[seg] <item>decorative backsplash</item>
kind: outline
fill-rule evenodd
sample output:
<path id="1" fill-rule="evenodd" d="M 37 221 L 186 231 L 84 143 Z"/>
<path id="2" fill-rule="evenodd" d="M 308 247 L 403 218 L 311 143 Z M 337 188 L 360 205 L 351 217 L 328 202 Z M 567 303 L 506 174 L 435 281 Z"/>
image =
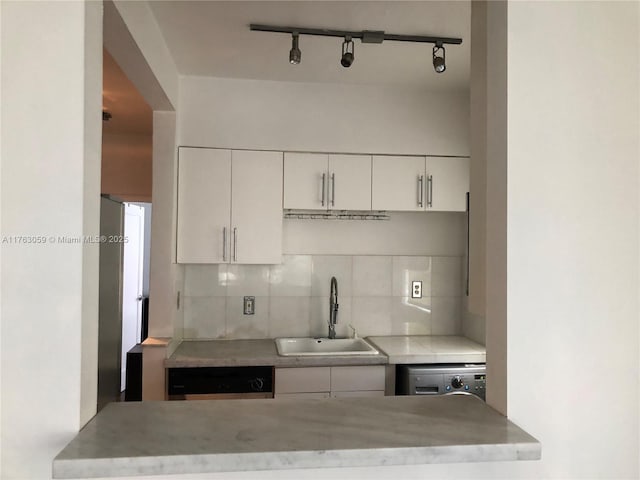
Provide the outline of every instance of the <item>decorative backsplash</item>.
<path id="1" fill-rule="evenodd" d="M 184 301 L 184 339 L 224 339 L 326 336 L 329 311 L 329 289 L 331 275 L 338 279 L 339 309 L 336 330 L 338 336 L 349 336 L 348 324 L 353 325 L 359 336 L 384 335 L 448 335 L 462 333 L 463 256 L 350 256 L 320 255 L 285 255 L 281 265 L 186 265 L 185 270 Z M 243 296 L 255 296 L 255 315 L 243 315 Z M 411 298 L 411 281 L 422 281 L 422 299 Z"/>

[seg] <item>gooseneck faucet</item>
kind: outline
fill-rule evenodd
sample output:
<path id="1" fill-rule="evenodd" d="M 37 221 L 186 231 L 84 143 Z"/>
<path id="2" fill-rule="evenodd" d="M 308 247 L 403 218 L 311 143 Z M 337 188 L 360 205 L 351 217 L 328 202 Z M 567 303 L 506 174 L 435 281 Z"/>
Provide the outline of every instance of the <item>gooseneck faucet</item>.
<path id="1" fill-rule="evenodd" d="M 335 326 L 337 322 L 338 306 L 338 290 L 337 279 L 334 277 L 332 277 L 330 283 L 329 316 L 328 326 L 329 328 L 328 339 L 335 339 L 336 335 Z"/>

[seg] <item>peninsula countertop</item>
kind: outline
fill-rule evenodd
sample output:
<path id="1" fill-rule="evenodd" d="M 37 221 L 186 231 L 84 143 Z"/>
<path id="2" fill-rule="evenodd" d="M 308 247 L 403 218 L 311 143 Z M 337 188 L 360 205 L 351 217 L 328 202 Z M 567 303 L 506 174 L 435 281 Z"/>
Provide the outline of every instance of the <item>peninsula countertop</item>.
<path id="1" fill-rule="evenodd" d="M 254 340 L 211 340 L 183 341 L 172 355 L 165 360 L 165 368 L 204 367 L 256 366 L 294 367 L 360 365 L 379 365 L 388 363 L 387 356 L 381 353 L 369 355 L 288 356 L 279 356 L 274 339 L 258 339 Z"/>
<path id="2" fill-rule="evenodd" d="M 200 473 L 226 471 L 267 470 L 300 468 L 365 466 L 494 461 L 535 460 L 541 457 L 541 445 L 537 440 L 474 396 L 402 396 L 398 397 L 309 399 L 225 400 L 182 402 L 131 402 L 110 404 L 88 423 L 53 461 L 53 478 L 69 478 Z"/>

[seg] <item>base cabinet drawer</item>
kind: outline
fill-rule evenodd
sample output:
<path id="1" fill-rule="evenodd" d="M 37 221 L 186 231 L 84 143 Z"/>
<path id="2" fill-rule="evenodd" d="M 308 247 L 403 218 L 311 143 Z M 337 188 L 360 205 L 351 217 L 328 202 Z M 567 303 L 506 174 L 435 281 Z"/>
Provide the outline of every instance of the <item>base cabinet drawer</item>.
<path id="1" fill-rule="evenodd" d="M 375 390 L 373 391 L 343 391 L 331 392 L 331 397 L 336 398 L 359 397 L 376 397 L 385 396 L 385 390 Z"/>
<path id="2" fill-rule="evenodd" d="M 276 393 L 273 398 L 280 399 L 323 399 L 331 397 L 329 392 L 305 392 L 303 393 Z"/>
<path id="3" fill-rule="evenodd" d="M 318 392 L 329 392 L 331 385 L 331 367 L 311 367 L 309 368 L 277 368 L 275 371 L 275 394 L 295 393 Z"/>
<path id="4" fill-rule="evenodd" d="M 320 398 L 354 396 L 383 396 L 385 391 L 385 374 L 386 370 L 384 365 L 375 365 L 371 366 L 347 366 L 325 367 L 281 368 L 275 368 L 274 391 L 276 398 Z"/>
<path id="5" fill-rule="evenodd" d="M 331 374 L 331 391 L 370 391 L 385 390 L 385 365 L 375 366 L 354 366 L 332 367 Z"/>

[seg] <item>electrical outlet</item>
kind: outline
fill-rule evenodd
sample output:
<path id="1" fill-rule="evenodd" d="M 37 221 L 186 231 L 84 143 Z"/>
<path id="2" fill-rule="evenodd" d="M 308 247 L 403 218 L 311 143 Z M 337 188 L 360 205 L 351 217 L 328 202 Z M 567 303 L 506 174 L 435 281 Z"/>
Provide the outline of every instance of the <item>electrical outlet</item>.
<path id="1" fill-rule="evenodd" d="M 412 284 L 412 298 L 422 298 L 422 281 L 413 281 Z"/>
<path id="2" fill-rule="evenodd" d="M 253 296 L 245 296 L 244 298 L 243 305 L 243 309 L 244 315 L 254 315 L 255 311 L 255 297 Z"/>

